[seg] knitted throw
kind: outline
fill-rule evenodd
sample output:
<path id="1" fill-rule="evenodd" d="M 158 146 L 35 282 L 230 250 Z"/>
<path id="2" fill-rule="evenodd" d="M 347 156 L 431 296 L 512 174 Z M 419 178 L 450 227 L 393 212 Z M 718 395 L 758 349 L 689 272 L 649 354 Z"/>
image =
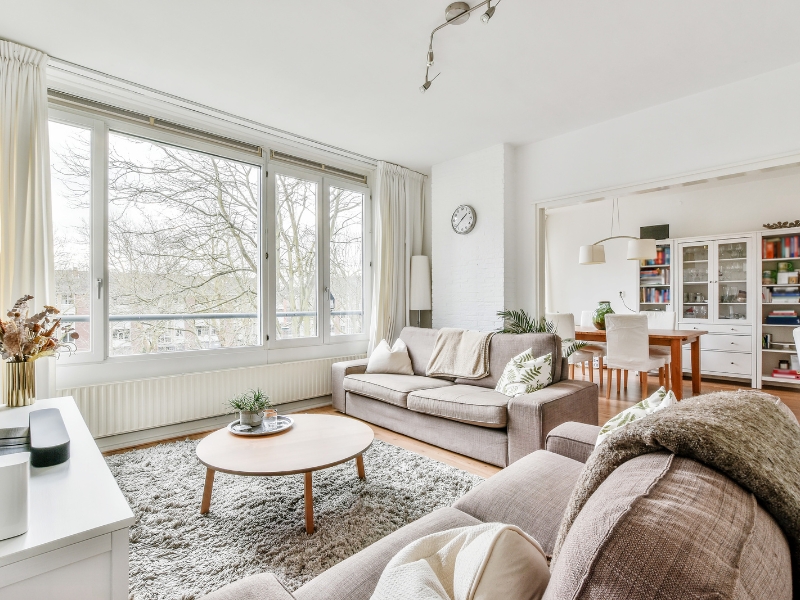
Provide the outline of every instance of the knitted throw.
<path id="1" fill-rule="evenodd" d="M 800 598 L 800 427 L 788 408 L 781 404 L 776 404 L 777 398 L 761 392 L 740 390 L 735 392 L 719 392 L 691 398 L 625 426 L 606 438 L 589 457 L 569 501 L 556 542 L 551 565 L 555 565 L 562 546 L 575 519 L 590 497 L 604 480 L 621 464 L 643 454 L 664 451 L 695 460 L 725 475 L 754 495 L 764 509 L 768 511 L 782 529 L 787 539 L 792 553 L 794 599 Z"/>

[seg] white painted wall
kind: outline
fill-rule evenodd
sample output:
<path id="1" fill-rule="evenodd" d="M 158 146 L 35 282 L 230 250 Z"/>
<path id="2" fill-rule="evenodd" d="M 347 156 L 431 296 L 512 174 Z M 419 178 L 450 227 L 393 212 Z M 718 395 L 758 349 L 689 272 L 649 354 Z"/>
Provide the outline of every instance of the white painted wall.
<path id="1" fill-rule="evenodd" d="M 796 168 L 763 173 L 757 172 L 733 179 L 620 198 L 620 229 L 615 228 L 614 234 L 637 235 L 641 226 L 669 223 L 671 237 L 677 238 L 760 230 L 763 223 L 794 219 L 800 216 L 800 171 Z M 600 265 L 578 265 L 579 246 L 592 243 L 610 235 L 612 200 L 607 200 L 547 211 L 547 262 L 549 270 L 547 285 L 547 310 L 551 312 L 571 312 L 579 316 L 581 310 L 593 309 L 599 300 L 610 300 L 615 311 L 626 312 L 618 293 L 623 290 L 626 304 L 635 310 L 637 290 L 637 262 L 626 260 L 626 240 L 604 242 L 607 263 Z"/>
<path id="2" fill-rule="evenodd" d="M 610 197 L 615 189 L 800 153 L 800 63 L 791 66 L 640 111 L 573 132 L 516 149 L 517 193 L 517 257 L 532 257 L 535 250 L 533 203 L 553 199 L 585 194 Z M 598 215 L 601 206 L 583 205 L 572 215 L 574 236 L 588 239 L 589 230 L 608 231 L 608 211 Z M 535 308 L 532 267 L 528 260 L 519 260 L 516 267 L 517 304 L 530 310 Z M 674 205 L 674 219 L 687 219 L 686 228 L 691 227 L 688 206 Z M 735 229 L 754 229 L 767 219 L 753 216 L 748 225 L 723 225 Z M 614 247 L 608 246 L 608 265 L 613 265 Z M 695 223 L 713 229 L 715 220 L 703 222 L 697 219 Z M 783 219 L 797 218 L 782 211 Z M 632 221 L 627 225 L 635 230 L 639 226 Z M 554 276 L 558 276 L 557 265 L 552 263 Z M 652 222 L 662 222 L 670 219 L 654 218 Z M 676 222 L 675 236 L 682 229 Z M 757 210 L 766 210 L 758 200 Z"/>
<path id="3" fill-rule="evenodd" d="M 513 150 L 509 145 L 500 144 L 436 165 L 432 169 L 432 231 L 433 327 L 457 327 L 481 330 L 496 329 L 500 322 L 496 315 L 497 311 L 503 309 L 514 292 L 514 259 L 510 250 L 514 243 L 514 232 L 507 227 L 508 222 L 514 220 Z M 462 204 L 470 204 L 477 212 L 476 226 L 468 235 L 458 235 L 451 229 L 450 218 L 455 208 Z"/>

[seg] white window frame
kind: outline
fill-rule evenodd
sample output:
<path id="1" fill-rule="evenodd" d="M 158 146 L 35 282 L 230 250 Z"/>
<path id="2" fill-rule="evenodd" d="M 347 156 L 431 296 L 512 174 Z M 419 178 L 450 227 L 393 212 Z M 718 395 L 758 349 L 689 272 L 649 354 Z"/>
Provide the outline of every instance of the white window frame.
<path id="1" fill-rule="evenodd" d="M 280 174 L 317 183 L 317 229 L 316 234 L 317 278 L 317 331 L 315 336 L 281 340 L 276 336 L 276 284 L 270 286 L 272 290 L 269 299 L 268 348 L 276 349 L 340 344 L 368 340 L 371 315 L 371 265 L 372 231 L 371 194 L 369 187 L 351 182 L 343 178 L 321 174 L 315 171 L 287 165 L 272 161 L 268 166 L 267 222 L 268 233 L 267 237 L 270 257 L 275 259 L 269 261 L 269 284 L 276 282 L 278 263 L 276 229 L 276 177 Z M 330 286 L 330 220 L 330 190 L 332 186 L 364 194 L 362 213 L 362 287 L 363 325 L 361 334 L 334 336 L 330 334 L 330 304 L 327 290 Z"/>
<path id="2" fill-rule="evenodd" d="M 70 355 L 63 353 L 58 362 L 65 365 L 98 362 L 121 366 L 117 376 L 129 376 L 131 372 L 122 365 L 168 360 L 176 362 L 176 366 L 185 366 L 187 371 L 197 370 L 198 361 L 205 357 L 225 356 L 230 357 L 217 364 L 218 368 L 238 366 L 237 355 L 258 353 L 267 363 L 267 348 L 265 332 L 267 318 L 268 278 L 263 276 L 267 269 L 264 243 L 266 194 L 268 186 L 263 175 L 267 170 L 266 158 L 230 149 L 177 134 L 153 129 L 111 117 L 96 118 L 81 111 L 50 107 L 48 119 L 92 129 L 92 267 L 91 280 L 95 285 L 98 278 L 102 279 L 100 302 L 95 294 L 97 287 L 93 287 L 91 316 L 92 328 L 91 351 Z M 257 255 L 260 256 L 258 277 L 261 282 L 257 306 L 260 314 L 259 344 L 254 346 L 156 353 L 125 356 L 109 356 L 111 328 L 109 324 L 107 211 L 108 201 L 107 185 L 108 171 L 108 136 L 111 131 L 128 135 L 258 166 L 261 170 Z"/>

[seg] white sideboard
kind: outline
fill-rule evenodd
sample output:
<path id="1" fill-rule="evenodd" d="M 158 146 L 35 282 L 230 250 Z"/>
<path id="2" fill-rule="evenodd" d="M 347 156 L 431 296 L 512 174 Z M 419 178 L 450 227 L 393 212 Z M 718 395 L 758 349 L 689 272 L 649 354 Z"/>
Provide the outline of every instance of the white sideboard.
<path id="1" fill-rule="evenodd" d="M 59 408 L 70 438 L 70 460 L 60 465 L 43 468 L 30 468 L 29 493 L 29 530 L 23 535 L 0 541 L 0 600 L 38 599 L 81 600 L 128 600 L 128 528 L 134 523 L 134 516 L 108 468 L 73 399 L 65 397 L 38 401 L 32 406 L 16 408 L 0 407 L 0 428 L 28 427 L 28 416 L 31 411 L 47 408 Z"/>

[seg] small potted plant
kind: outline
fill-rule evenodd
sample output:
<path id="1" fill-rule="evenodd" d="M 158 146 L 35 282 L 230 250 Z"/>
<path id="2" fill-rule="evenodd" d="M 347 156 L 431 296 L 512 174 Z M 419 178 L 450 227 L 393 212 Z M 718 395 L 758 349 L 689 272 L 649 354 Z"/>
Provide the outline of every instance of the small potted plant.
<path id="1" fill-rule="evenodd" d="M 228 401 L 228 403 L 231 407 L 239 412 L 240 419 L 239 424 L 243 426 L 257 427 L 260 426 L 266 414 L 268 418 L 268 423 L 277 416 L 277 412 L 273 407 L 268 396 L 260 389 L 250 390 Z"/>

